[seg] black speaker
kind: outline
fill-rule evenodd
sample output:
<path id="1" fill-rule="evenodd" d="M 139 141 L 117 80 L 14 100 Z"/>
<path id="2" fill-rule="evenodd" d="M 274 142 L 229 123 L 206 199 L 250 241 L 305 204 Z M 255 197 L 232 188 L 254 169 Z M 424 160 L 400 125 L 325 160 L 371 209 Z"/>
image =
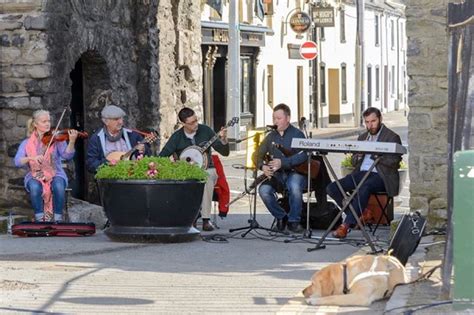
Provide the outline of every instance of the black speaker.
<path id="1" fill-rule="evenodd" d="M 414 252 L 418 246 L 426 225 L 426 219 L 421 216 L 419 212 L 415 212 L 413 213 L 408 213 L 404 214 L 391 240 L 388 252 L 390 255 L 395 257 L 405 266 L 409 258 Z"/>
<path id="2" fill-rule="evenodd" d="M 335 217 L 339 214 L 339 210 L 337 206 L 334 202 L 330 201 L 324 202 L 311 202 L 310 205 L 309 221 L 309 225 L 311 229 L 317 229 L 324 230 L 328 228 Z M 304 201 L 303 203 L 300 222 L 303 227 L 306 228 L 307 205 Z M 287 197 L 283 198 L 279 198 L 278 201 L 280 206 L 289 214 L 289 201 Z M 342 222 L 342 217 L 341 216 L 333 227 L 335 230 Z"/>
<path id="3" fill-rule="evenodd" d="M 310 219 L 309 221 L 309 225 L 311 229 L 315 229 L 324 230 L 328 228 L 334 219 L 339 213 L 339 210 L 335 203 L 329 201 L 325 203 L 310 203 L 310 211 L 309 215 Z M 303 201 L 303 207 L 301 217 L 301 223 L 303 227 L 306 227 L 307 204 Z M 336 229 L 342 222 L 342 218 L 341 215 L 332 229 Z"/>

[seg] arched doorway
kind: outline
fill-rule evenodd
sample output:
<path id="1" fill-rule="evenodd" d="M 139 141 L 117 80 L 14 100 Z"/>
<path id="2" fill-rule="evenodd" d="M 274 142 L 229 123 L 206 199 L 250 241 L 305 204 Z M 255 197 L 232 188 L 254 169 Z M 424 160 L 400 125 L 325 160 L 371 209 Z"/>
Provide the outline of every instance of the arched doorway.
<path id="1" fill-rule="evenodd" d="M 75 64 L 74 68 L 70 73 L 71 84 L 70 123 L 74 128 L 88 132 L 90 136 L 101 126 L 100 117 L 100 111 L 105 104 L 111 99 L 110 94 L 110 81 L 108 68 L 105 60 L 97 51 L 91 50 L 82 54 Z M 85 165 L 85 161 L 87 150 L 87 140 L 76 142 L 76 152 L 74 160 L 74 170 L 75 176 L 71 177 L 70 185 L 73 197 L 97 203 L 98 197 L 94 182 L 93 175 L 88 173 Z"/>

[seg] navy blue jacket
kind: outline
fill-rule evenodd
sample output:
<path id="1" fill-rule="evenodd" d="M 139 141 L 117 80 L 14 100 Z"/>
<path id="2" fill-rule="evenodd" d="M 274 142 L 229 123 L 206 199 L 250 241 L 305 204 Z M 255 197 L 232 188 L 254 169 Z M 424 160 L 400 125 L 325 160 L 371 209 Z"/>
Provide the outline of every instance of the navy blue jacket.
<path id="1" fill-rule="evenodd" d="M 294 138 L 305 138 L 304 134 L 301 131 L 290 124 L 288 128 L 284 132 L 282 137 L 278 131 L 274 130 L 269 133 L 262 142 L 259 148 L 258 155 L 258 168 L 261 169 L 263 165 L 263 160 L 266 153 L 268 153 L 274 158 L 282 159 L 281 160 L 282 165 L 280 170 L 287 171 L 292 171 L 294 167 L 306 161 L 307 157 L 306 154 L 299 149 L 291 149 L 291 143 Z M 284 148 L 291 151 L 293 155 L 286 157 L 280 150 L 273 145 L 278 144 Z"/>
<path id="2" fill-rule="evenodd" d="M 88 142 L 87 155 L 86 162 L 86 166 L 89 172 L 95 173 L 98 167 L 103 164 L 107 162 L 105 155 L 105 149 L 103 145 L 105 145 L 105 135 L 103 129 L 100 129 L 99 131 L 93 134 L 90 138 Z M 143 137 L 137 133 L 128 129 L 124 128 L 123 137 L 127 144 L 129 150 L 133 147 L 138 144 L 139 141 L 143 140 Z M 151 155 L 151 150 L 149 145 L 145 143 L 145 151 L 144 155 L 148 156 Z"/>

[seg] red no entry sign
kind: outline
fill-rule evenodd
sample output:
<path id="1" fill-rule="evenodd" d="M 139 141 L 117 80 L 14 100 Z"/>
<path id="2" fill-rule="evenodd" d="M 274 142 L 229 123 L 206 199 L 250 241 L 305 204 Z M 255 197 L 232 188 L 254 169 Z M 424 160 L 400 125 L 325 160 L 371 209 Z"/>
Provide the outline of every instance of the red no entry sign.
<path id="1" fill-rule="evenodd" d="M 301 57 L 307 60 L 312 60 L 316 58 L 318 53 L 317 44 L 311 41 L 306 41 L 300 46 L 300 50 L 299 50 Z"/>

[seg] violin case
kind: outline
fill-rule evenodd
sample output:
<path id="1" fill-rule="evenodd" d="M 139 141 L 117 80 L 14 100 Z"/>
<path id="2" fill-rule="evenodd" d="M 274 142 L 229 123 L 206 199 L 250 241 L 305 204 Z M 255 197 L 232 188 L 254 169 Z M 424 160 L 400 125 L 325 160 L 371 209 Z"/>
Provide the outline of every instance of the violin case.
<path id="1" fill-rule="evenodd" d="M 77 236 L 89 236 L 95 234 L 96 230 L 94 223 L 74 223 L 52 222 L 34 222 L 26 221 L 12 226 L 12 234 L 23 237 L 33 237 L 56 236 L 76 237 Z"/>

